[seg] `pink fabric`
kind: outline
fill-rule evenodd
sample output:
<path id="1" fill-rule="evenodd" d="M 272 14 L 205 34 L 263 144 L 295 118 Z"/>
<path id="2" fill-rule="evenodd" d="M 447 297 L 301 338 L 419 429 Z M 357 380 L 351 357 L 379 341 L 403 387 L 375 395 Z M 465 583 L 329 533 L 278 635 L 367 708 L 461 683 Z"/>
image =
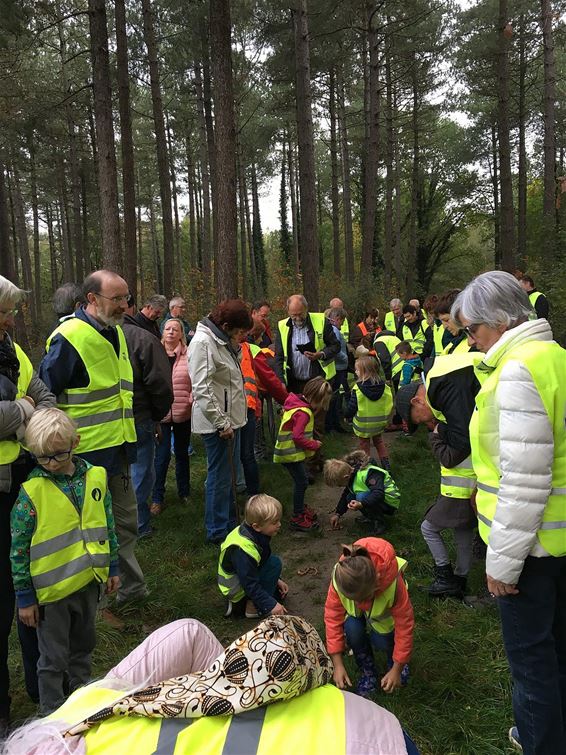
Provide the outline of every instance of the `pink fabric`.
<path id="1" fill-rule="evenodd" d="M 170 411 L 162 421 L 165 422 L 184 422 L 190 419 L 191 415 L 193 399 L 192 394 L 192 386 L 188 368 L 187 348 L 181 341 L 175 349 L 175 354 L 176 358 L 172 370 L 172 379 L 174 400 Z"/>
<path id="2" fill-rule="evenodd" d="M 320 443 L 312 439 L 308 439 L 304 437 L 304 432 L 310 418 L 307 412 L 303 411 L 296 411 L 290 419 L 281 428 L 291 430 L 294 443 L 299 448 L 316 451 L 319 447 Z M 284 404 L 284 411 L 295 408 L 311 408 L 303 397 L 290 392 Z"/>
<path id="3" fill-rule="evenodd" d="M 371 457 L 371 443 L 372 441 L 380 459 L 384 459 L 389 457 L 388 451 L 381 434 L 377 434 L 371 438 L 359 438 L 359 445 L 361 449 Z"/>
<path id="4" fill-rule="evenodd" d="M 346 755 L 392 755 L 408 755 L 400 723 L 394 715 L 375 703 L 349 692 L 343 692 L 345 704 L 346 738 Z"/>

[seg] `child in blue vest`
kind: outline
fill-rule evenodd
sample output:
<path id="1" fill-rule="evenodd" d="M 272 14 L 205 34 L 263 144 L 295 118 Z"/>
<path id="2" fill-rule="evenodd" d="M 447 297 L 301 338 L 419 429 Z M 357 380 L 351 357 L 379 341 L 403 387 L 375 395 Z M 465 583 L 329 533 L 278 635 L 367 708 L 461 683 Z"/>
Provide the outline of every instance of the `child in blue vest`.
<path id="1" fill-rule="evenodd" d="M 92 466 L 72 453 L 80 441 L 75 424 L 65 413 L 54 407 L 34 412 L 28 424 L 25 435 L 25 444 L 39 463 L 23 484 L 11 514 L 11 563 L 19 617 L 23 624 L 37 628 L 39 650 L 38 675 L 41 714 L 46 715 L 58 708 L 71 692 L 90 681 L 91 655 L 96 643 L 95 617 L 101 589 L 107 594 L 115 592 L 120 584 L 118 573 L 118 546 L 106 473 L 103 468 Z"/>
<path id="2" fill-rule="evenodd" d="M 364 519 L 369 521 L 374 535 L 382 534 L 386 528 L 384 517 L 394 515 L 399 507 L 400 493 L 395 482 L 387 470 L 380 468 L 364 451 L 355 451 L 340 459 L 331 459 L 326 461 L 324 467 L 324 479 L 327 486 L 334 487 L 342 487 L 343 491 L 335 510 L 330 519 L 331 529 L 340 529 L 340 518 L 350 511 L 359 511 Z"/>
<path id="3" fill-rule="evenodd" d="M 383 468 L 389 470 L 390 466 L 388 451 L 383 440 L 382 433 L 387 425 L 393 408 L 393 396 L 390 388 L 386 383 L 379 359 L 374 356 L 365 355 L 357 358 L 355 364 L 355 372 L 358 380 L 352 391 L 344 413 L 345 418 L 352 419 L 354 432 L 359 439 L 360 448 L 369 456 L 372 441 L 378 454 Z"/>
<path id="4" fill-rule="evenodd" d="M 281 578 L 282 562 L 279 557 L 271 553 L 271 538 L 277 534 L 281 527 L 282 506 L 278 500 L 266 494 L 258 494 L 247 500 L 244 522 L 229 533 L 221 546 L 218 567 L 218 586 L 223 595 L 228 598 L 228 606 L 226 616 L 242 614 L 242 608 L 246 618 L 256 618 L 262 616 L 288 613 L 281 602 L 287 594 L 288 586 Z"/>

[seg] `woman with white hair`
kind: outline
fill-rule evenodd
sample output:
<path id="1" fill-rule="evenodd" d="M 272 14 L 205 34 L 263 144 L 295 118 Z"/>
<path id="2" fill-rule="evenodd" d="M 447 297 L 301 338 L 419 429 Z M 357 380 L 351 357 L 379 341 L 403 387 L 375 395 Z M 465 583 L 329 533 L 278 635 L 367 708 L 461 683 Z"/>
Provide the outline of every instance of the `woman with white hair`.
<path id="1" fill-rule="evenodd" d="M 481 385 L 470 427 L 473 467 L 477 477 L 477 511 L 480 534 L 487 544 L 486 568 L 488 589 L 498 599 L 504 643 L 514 683 L 513 704 L 516 725 L 509 732 L 510 741 L 530 755 L 566 754 L 566 352 L 554 340 L 547 320 L 532 320 L 533 311 L 526 292 L 512 275 L 498 270 L 478 276 L 459 294 L 452 308 L 452 318 L 466 330 L 469 338 L 485 356 L 476 369 Z"/>
<path id="2" fill-rule="evenodd" d="M 55 406 L 55 398 L 34 372 L 30 361 L 23 351 L 12 339 L 8 332 L 13 326 L 18 304 L 25 298 L 26 293 L 4 277 L 0 275 L 0 739 L 7 728 L 10 717 L 10 706 L 8 662 L 8 640 L 14 616 L 15 598 L 10 565 L 10 514 L 18 493 L 20 484 L 25 481 L 33 466 L 30 457 L 21 446 L 27 422 L 36 409 Z M 36 630 L 25 626 L 18 619 L 17 623 L 28 695 L 37 701 L 38 695 L 36 668 L 38 657 Z"/>

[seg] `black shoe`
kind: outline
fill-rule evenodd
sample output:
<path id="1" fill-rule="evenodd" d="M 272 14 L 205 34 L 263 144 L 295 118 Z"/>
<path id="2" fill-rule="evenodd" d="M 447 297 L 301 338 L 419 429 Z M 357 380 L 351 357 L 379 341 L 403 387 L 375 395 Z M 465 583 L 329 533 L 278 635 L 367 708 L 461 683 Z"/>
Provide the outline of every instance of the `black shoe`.
<path id="1" fill-rule="evenodd" d="M 451 564 L 434 567 L 435 574 L 435 578 L 429 587 L 428 590 L 430 596 L 440 598 L 452 597 L 462 599 L 463 595 L 463 591 L 459 580 L 453 573 Z"/>

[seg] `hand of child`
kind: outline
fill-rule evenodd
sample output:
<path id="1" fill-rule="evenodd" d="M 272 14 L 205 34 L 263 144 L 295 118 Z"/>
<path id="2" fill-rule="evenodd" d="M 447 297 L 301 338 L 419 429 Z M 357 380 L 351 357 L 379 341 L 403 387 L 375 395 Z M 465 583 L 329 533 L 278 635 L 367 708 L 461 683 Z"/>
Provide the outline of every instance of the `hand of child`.
<path id="1" fill-rule="evenodd" d="M 112 576 L 107 579 L 105 594 L 111 594 L 117 591 L 121 585 L 120 576 Z"/>
<path id="2" fill-rule="evenodd" d="M 333 677 L 334 683 L 339 689 L 343 689 L 347 686 L 351 688 L 352 684 L 347 673 L 346 669 L 343 664 L 339 665 L 335 664 L 334 668 Z"/>
<path id="3" fill-rule="evenodd" d="M 18 608 L 18 615 L 21 622 L 25 625 L 30 627 L 37 628 L 39 621 L 39 608 L 37 604 L 33 604 L 24 608 Z"/>
<path id="4" fill-rule="evenodd" d="M 234 436 L 234 432 L 233 427 L 229 426 L 223 430 L 219 431 L 218 430 L 218 434 L 221 439 L 228 440 L 232 439 Z"/>
<path id="5" fill-rule="evenodd" d="M 381 678 L 381 687 L 384 692 L 391 693 L 397 688 L 401 688 L 401 667 L 397 667 L 395 663 L 392 668 Z"/>
<path id="6" fill-rule="evenodd" d="M 35 408 L 36 405 L 34 400 L 31 396 L 27 395 L 22 397 L 22 398 L 28 402 Z"/>
<path id="7" fill-rule="evenodd" d="M 288 586 L 283 580 L 279 579 L 277 583 L 277 587 L 278 587 L 282 598 L 283 598 L 287 595 L 289 590 Z"/>
<path id="8" fill-rule="evenodd" d="M 333 530 L 338 530 L 342 528 L 340 524 L 340 517 L 338 514 L 334 513 L 330 518 L 330 523 L 332 531 Z"/>
<path id="9" fill-rule="evenodd" d="M 317 440 L 312 441 L 317 444 L 316 446 L 316 450 L 317 450 L 322 446 L 322 442 Z"/>
<path id="10" fill-rule="evenodd" d="M 276 603 L 276 604 L 272 610 L 271 609 L 270 615 L 283 615 L 288 613 L 286 608 L 282 605 L 280 603 Z"/>
<path id="11" fill-rule="evenodd" d="M 348 509 L 353 510 L 360 510 L 362 507 L 362 503 L 358 501 L 354 500 L 353 500 L 348 503 Z"/>

